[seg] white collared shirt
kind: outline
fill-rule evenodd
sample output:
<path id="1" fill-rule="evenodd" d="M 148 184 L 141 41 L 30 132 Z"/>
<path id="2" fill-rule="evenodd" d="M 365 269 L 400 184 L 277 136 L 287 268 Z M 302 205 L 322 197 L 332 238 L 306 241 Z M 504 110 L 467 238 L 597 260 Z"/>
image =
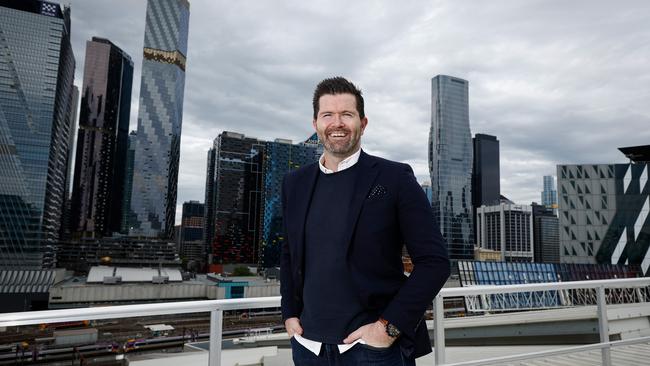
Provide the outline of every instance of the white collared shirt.
<path id="1" fill-rule="evenodd" d="M 360 147 L 356 152 L 351 155 L 340 162 L 339 161 L 337 172 L 347 169 L 355 165 L 358 161 L 361 153 Z M 336 172 L 331 170 L 324 166 L 325 154 L 323 154 L 319 159 L 319 167 L 321 171 L 325 174 L 331 174 Z"/>

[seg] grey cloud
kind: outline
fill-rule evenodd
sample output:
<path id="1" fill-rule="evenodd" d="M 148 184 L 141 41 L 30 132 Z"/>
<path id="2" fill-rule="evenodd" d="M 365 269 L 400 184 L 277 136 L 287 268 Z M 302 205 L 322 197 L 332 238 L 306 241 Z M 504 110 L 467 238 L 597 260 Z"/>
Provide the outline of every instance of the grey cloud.
<path id="1" fill-rule="evenodd" d="M 502 193 L 520 203 L 538 201 L 542 175 L 555 173 L 555 164 L 625 162 L 617 147 L 650 143 L 650 94 L 647 61 L 650 57 L 649 5 L 644 1 L 630 1 L 623 4 L 603 1 L 420 1 L 404 2 L 380 1 L 315 1 L 248 1 L 244 2 L 192 0 L 191 11 L 178 203 L 191 199 L 203 200 L 205 153 L 216 136 L 225 129 L 264 139 L 287 138 L 300 141 L 311 134 L 311 92 L 321 78 L 339 74 L 350 78 L 363 89 L 370 123 L 363 139 L 366 151 L 411 164 L 419 180 L 428 180 L 427 146 L 430 121 L 430 79 L 437 74 L 450 74 L 470 81 L 470 115 L 472 132 L 494 134 L 501 140 Z M 81 86 L 85 41 L 93 35 L 107 37 L 133 56 L 136 69 L 133 92 L 132 129 L 136 123 L 145 9 L 145 1 L 72 1 L 74 51 L 78 61 L 77 84 Z"/>

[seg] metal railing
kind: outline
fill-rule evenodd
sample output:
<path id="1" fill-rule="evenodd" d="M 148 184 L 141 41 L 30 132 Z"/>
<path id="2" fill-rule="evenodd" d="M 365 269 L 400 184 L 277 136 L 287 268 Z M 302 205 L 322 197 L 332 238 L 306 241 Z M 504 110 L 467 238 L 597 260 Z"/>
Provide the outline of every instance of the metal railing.
<path id="1" fill-rule="evenodd" d="M 0 314 L 0 327 L 4 327 L 50 323 L 162 315 L 206 312 L 210 312 L 209 366 L 219 366 L 221 362 L 223 311 L 280 307 L 280 297 L 264 297 L 260 298 L 193 301 L 99 307 L 78 309 L 53 310 Z M 600 343 L 590 345 L 540 352 L 460 363 L 453 365 L 486 365 L 501 361 L 516 361 L 552 355 L 576 352 L 601 348 L 603 365 L 611 366 L 610 347 L 627 344 L 635 341 L 639 343 L 650 340 L 645 338 L 615 342 L 609 342 L 607 311 L 607 298 L 606 289 L 639 288 L 650 286 L 650 278 L 625 279 L 547 283 L 497 286 L 483 286 L 443 289 L 436 297 L 433 304 L 434 326 L 435 364 L 446 365 L 443 298 L 553 290 L 593 289 L 597 291 L 598 318 L 600 337 Z"/>
<path id="2" fill-rule="evenodd" d="M 600 339 L 600 343 L 576 348 L 576 350 L 562 349 L 531 353 L 514 356 L 460 363 L 453 365 L 488 365 L 496 362 L 519 361 L 558 354 L 578 352 L 594 348 L 600 348 L 602 356 L 602 365 L 611 366 L 611 358 L 610 347 L 615 343 L 609 341 L 609 331 L 607 313 L 607 301 L 608 295 L 605 290 L 610 289 L 609 297 L 615 297 L 613 290 L 632 288 L 642 288 L 650 286 L 650 278 L 634 278 L 630 279 L 599 280 L 509 285 L 497 286 L 493 285 L 455 288 L 448 288 L 441 290 L 434 300 L 434 325 L 435 365 L 446 365 L 443 305 L 443 298 L 448 297 L 481 296 L 495 294 L 525 293 L 554 290 L 561 291 L 581 289 L 596 289 L 598 325 Z M 645 342 L 643 338 L 638 338 L 637 343 Z"/>

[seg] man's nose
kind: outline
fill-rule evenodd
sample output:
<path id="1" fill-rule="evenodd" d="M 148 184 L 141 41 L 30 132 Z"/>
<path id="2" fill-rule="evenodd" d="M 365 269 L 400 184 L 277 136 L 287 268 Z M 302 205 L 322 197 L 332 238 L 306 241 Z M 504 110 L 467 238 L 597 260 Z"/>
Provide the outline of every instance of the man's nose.
<path id="1" fill-rule="evenodd" d="M 344 125 L 340 114 L 334 114 L 334 119 L 333 124 L 337 126 L 341 126 Z"/>

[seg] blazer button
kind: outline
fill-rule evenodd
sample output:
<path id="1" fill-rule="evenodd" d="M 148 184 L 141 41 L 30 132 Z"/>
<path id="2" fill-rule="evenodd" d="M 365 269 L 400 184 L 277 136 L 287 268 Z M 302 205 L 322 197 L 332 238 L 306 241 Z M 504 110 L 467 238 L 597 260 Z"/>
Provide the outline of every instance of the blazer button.
<path id="1" fill-rule="evenodd" d="M 302 271 L 300 268 L 297 273 L 298 273 L 298 276 L 302 277 Z"/>

